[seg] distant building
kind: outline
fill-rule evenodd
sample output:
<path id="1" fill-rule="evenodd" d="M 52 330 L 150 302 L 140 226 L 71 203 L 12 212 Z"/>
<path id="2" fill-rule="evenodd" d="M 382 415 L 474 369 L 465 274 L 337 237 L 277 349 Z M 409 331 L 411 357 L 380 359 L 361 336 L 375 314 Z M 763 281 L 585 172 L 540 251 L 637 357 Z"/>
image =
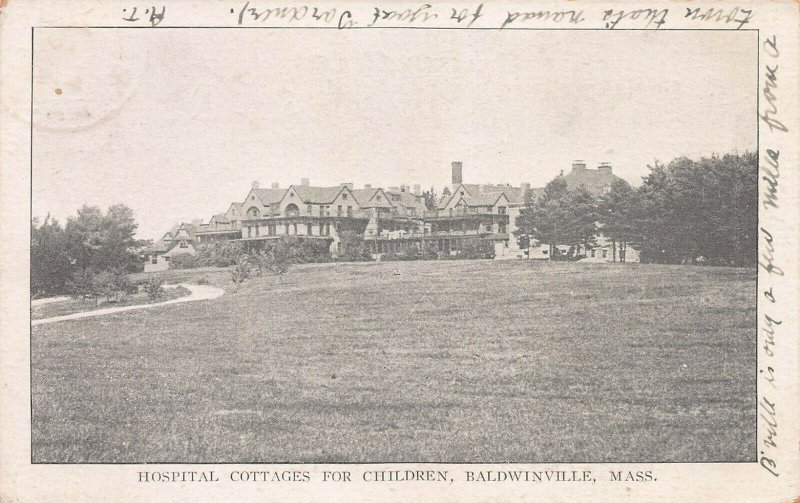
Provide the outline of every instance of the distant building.
<path id="1" fill-rule="evenodd" d="M 276 183 L 264 190 L 255 181 L 242 202 L 232 202 L 226 212 L 213 215 L 207 223 L 181 224 L 167 233 L 149 249 L 145 267 L 146 271 L 167 269 L 170 256 L 180 253 L 195 253 L 195 245 L 218 241 L 241 241 L 252 251 L 268 241 L 288 236 L 326 242 L 333 257 L 342 253 L 342 238 L 347 232 L 362 238 L 373 255 L 403 252 L 414 246 L 418 251 L 433 250 L 440 255 L 459 253 L 468 241 L 480 240 L 491 247 L 495 259 L 550 258 L 537 243 L 532 243 L 530 250 L 518 247 L 516 218 L 527 201 L 535 202 L 545 190 L 523 182 L 520 186 L 463 183 L 464 170 L 461 162 L 452 162 L 451 184 L 434 209 L 428 209 L 418 184 L 411 191 L 409 186 L 384 188 L 367 185 L 357 189 L 350 183 L 324 187 L 311 186 L 307 177 L 298 184 L 282 188 Z M 607 193 L 616 178 L 607 162 L 594 169 L 587 169 L 583 161 L 574 161 L 571 172 L 563 176 L 570 188 L 585 187 L 596 196 Z M 609 255 L 609 248 L 600 235 L 596 251 L 583 250 L 587 258 L 598 261 L 619 259 L 622 249 Z M 627 262 L 639 254 L 628 248 Z"/>
<path id="2" fill-rule="evenodd" d="M 180 254 L 196 254 L 195 244 L 196 240 L 195 236 L 196 228 L 193 224 L 182 223 L 175 226 L 157 241 L 146 251 L 144 267 L 145 272 L 163 271 L 169 269 L 169 261 L 171 257 Z"/>

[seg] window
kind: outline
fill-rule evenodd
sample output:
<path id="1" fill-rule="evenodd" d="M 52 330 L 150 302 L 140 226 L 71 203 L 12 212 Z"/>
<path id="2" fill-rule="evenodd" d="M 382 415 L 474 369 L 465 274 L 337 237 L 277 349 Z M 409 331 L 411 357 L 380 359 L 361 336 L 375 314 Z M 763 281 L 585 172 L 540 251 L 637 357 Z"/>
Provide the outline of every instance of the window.
<path id="1" fill-rule="evenodd" d="M 188 243 L 186 241 L 182 240 L 179 244 L 179 248 L 188 248 Z"/>
<path id="2" fill-rule="evenodd" d="M 153 256 L 151 260 L 152 265 L 153 264 L 157 264 L 158 261 L 157 256 Z"/>
<path id="3" fill-rule="evenodd" d="M 342 196 L 342 200 L 347 200 L 348 196 L 346 193 L 343 193 Z"/>
<path id="4" fill-rule="evenodd" d="M 257 225 L 255 226 L 254 227 L 254 233 L 256 237 L 259 236 L 259 226 Z"/>
<path id="5" fill-rule="evenodd" d="M 169 261 L 170 257 L 165 255 L 164 258 L 165 262 L 168 262 Z"/>
<path id="6" fill-rule="evenodd" d="M 506 208 L 505 206 L 501 206 L 499 207 L 498 208 L 498 214 L 505 215 L 506 213 Z"/>
<path id="7" fill-rule="evenodd" d="M 293 234 L 296 235 L 297 233 L 298 227 L 296 223 L 294 224 L 293 225 Z"/>
<path id="8" fill-rule="evenodd" d="M 338 205 L 337 210 L 337 216 L 340 217 L 342 216 L 342 205 Z"/>
<path id="9" fill-rule="evenodd" d="M 592 249 L 590 254 L 593 259 L 596 255 L 596 251 Z"/>
<path id="10" fill-rule="evenodd" d="M 307 223 L 307 235 L 309 235 L 309 236 L 313 234 L 312 224 L 311 223 Z"/>
<path id="11" fill-rule="evenodd" d="M 602 258 L 607 258 L 607 254 L 608 250 L 604 249 L 602 251 Z"/>
<path id="12" fill-rule="evenodd" d="M 320 217 L 324 217 L 325 215 L 325 209 L 324 205 L 320 205 L 319 208 L 319 215 Z"/>
<path id="13" fill-rule="evenodd" d="M 309 204 L 307 206 L 307 214 L 310 215 L 312 214 L 312 206 L 313 205 Z"/>
<path id="14" fill-rule="evenodd" d="M 353 217 L 352 206 L 347 206 L 347 217 Z"/>

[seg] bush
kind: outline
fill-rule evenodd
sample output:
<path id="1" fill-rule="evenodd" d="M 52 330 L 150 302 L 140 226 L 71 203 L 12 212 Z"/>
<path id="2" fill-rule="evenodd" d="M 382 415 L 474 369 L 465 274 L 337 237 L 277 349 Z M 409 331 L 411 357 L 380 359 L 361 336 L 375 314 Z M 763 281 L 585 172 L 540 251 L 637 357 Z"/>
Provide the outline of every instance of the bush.
<path id="1" fill-rule="evenodd" d="M 163 280 L 154 277 L 149 279 L 143 283 L 143 289 L 148 296 L 148 300 L 152 302 L 163 298 L 165 294 L 165 291 L 163 287 Z"/>
<path id="2" fill-rule="evenodd" d="M 242 255 L 237 259 L 237 263 L 231 268 L 231 279 L 237 289 L 246 279 L 248 279 L 253 271 L 252 265 L 249 259 L 246 255 Z"/>
<path id="3" fill-rule="evenodd" d="M 199 256 L 194 254 L 186 253 L 180 253 L 182 254 L 171 255 L 169 263 L 169 269 L 187 269 L 199 267 L 201 266 L 201 260 Z"/>
<path id="4" fill-rule="evenodd" d="M 67 283 L 67 287 L 70 294 L 81 297 L 104 297 L 110 299 L 118 300 L 121 295 L 136 292 L 136 287 L 130 280 L 126 274 L 120 269 L 112 271 L 103 271 L 96 273 L 89 268 L 75 272 Z"/>
<path id="5" fill-rule="evenodd" d="M 94 273 L 89 269 L 85 269 L 74 272 L 66 282 L 66 291 L 73 296 L 85 298 L 94 295 Z"/>

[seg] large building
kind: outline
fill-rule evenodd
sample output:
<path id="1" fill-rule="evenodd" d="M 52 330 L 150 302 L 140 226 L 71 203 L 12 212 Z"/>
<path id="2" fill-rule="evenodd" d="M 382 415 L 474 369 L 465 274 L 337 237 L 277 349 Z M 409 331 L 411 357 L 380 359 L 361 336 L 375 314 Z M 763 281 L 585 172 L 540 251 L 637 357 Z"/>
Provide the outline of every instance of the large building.
<path id="1" fill-rule="evenodd" d="M 305 177 L 299 184 L 281 188 L 275 182 L 268 190 L 255 181 L 243 201 L 231 203 L 226 212 L 213 215 L 207 223 L 182 224 L 174 228 L 150 248 L 144 270 L 162 270 L 168 267 L 169 257 L 179 253 L 194 253 L 197 245 L 221 240 L 243 242 L 248 249 L 257 249 L 267 241 L 289 236 L 326 242 L 333 257 L 341 253 L 343 236 L 349 233 L 362 238 L 373 255 L 403 252 L 414 246 L 418 251 L 433 250 L 440 255 L 456 253 L 468 243 L 481 242 L 495 259 L 534 258 L 549 259 L 547 246 L 522 250 L 517 244 L 515 219 L 527 201 L 535 201 L 544 190 L 523 182 L 520 186 L 464 183 L 462 162 L 453 162 L 451 184 L 437 202 L 427 201 L 418 185 L 383 188 L 367 185 L 357 189 L 350 182 L 330 187 L 311 186 Z M 575 161 L 570 172 L 563 176 L 571 189 L 583 185 L 595 195 L 603 195 L 617 178 L 609 164 L 602 164 L 596 169 L 588 169 L 583 161 Z M 599 235 L 598 246 L 586 252 L 587 260 L 607 261 L 620 260 L 619 251 L 609 254 L 610 244 Z M 627 261 L 635 261 L 634 252 L 628 249 Z"/>

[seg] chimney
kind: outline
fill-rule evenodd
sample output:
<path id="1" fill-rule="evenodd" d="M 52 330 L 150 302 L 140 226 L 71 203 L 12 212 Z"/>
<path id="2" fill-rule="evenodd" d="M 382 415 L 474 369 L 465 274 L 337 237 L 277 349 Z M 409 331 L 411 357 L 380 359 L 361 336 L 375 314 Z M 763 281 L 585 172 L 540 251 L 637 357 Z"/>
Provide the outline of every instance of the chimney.
<path id="1" fill-rule="evenodd" d="M 610 163 L 611 162 L 601 162 L 599 166 L 598 167 L 598 171 L 605 173 L 612 174 L 612 167 Z"/>
<path id="2" fill-rule="evenodd" d="M 274 189 L 279 189 L 280 187 L 278 182 L 274 182 L 271 184 L 271 188 Z"/>
<path id="3" fill-rule="evenodd" d="M 457 185 L 462 183 L 462 162 L 458 161 L 454 161 L 452 164 L 452 184 Z"/>
<path id="4" fill-rule="evenodd" d="M 348 188 L 352 190 L 354 186 L 355 185 L 351 182 L 344 182 L 340 184 L 340 185 Z"/>
<path id="5" fill-rule="evenodd" d="M 257 180 L 252 182 L 252 189 L 259 189 L 259 183 Z"/>
<path id="6" fill-rule="evenodd" d="M 574 160 L 572 164 L 572 171 L 585 171 L 586 169 L 586 165 L 585 161 L 581 160 Z"/>
<path id="7" fill-rule="evenodd" d="M 301 186 L 309 186 L 309 178 L 301 178 Z"/>
<path id="8" fill-rule="evenodd" d="M 400 190 L 400 192 L 408 192 L 409 187 L 406 185 L 401 185 Z"/>
<path id="9" fill-rule="evenodd" d="M 414 194 L 416 195 L 420 195 L 421 193 L 421 185 L 419 184 L 415 184 L 413 188 Z"/>
<path id="10" fill-rule="evenodd" d="M 521 184 L 522 192 L 521 194 L 523 202 L 527 203 L 529 198 L 532 196 L 531 188 L 531 184 L 527 182 L 522 182 Z"/>
<path id="11" fill-rule="evenodd" d="M 372 187 L 372 185 L 370 184 L 364 184 L 364 189 L 371 189 Z"/>

